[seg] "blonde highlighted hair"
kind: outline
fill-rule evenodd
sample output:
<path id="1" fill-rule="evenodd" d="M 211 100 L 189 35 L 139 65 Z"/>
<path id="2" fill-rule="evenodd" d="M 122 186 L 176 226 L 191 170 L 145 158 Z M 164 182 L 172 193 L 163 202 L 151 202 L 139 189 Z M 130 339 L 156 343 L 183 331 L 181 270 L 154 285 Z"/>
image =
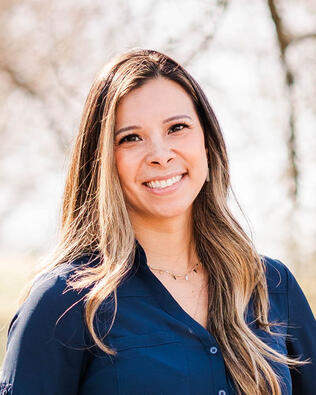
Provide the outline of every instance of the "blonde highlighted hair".
<path id="1" fill-rule="evenodd" d="M 87 97 L 78 133 L 74 147 L 64 192 L 61 228 L 57 245 L 42 271 L 47 271 L 66 262 L 70 262 L 84 254 L 96 253 L 100 261 L 99 265 L 79 267 L 67 284 L 76 290 L 92 287 L 85 297 L 85 320 L 90 333 L 97 346 L 106 353 L 113 355 L 115 351 L 103 343 L 94 330 L 94 318 L 101 303 L 113 293 L 115 297 L 115 307 L 112 324 L 115 318 L 117 305 L 116 288 L 132 267 L 135 251 L 135 236 L 127 211 L 114 159 L 114 130 L 116 109 L 121 98 L 153 78 L 162 77 L 176 82 L 182 86 L 191 98 L 204 131 L 205 145 L 208 150 L 210 181 L 205 183 L 193 204 L 193 232 L 198 255 L 208 271 L 210 291 L 208 329 L 213 334 L 220 345 L 226 365 L 239 393 L 254 395 L 270 394 L 281 395 L 279 379 L 267 360 L 272 360 L 292 366 L 299 363 L 275 351 L 253 334 L 245 321 L 245 313 L 251 296 L 253 296 L 255 318 L 260 328 L 271 334 L 271 325 L 268 321 L 268 296 L 264 265 L 252 242 L 232 214 L 227 204 L 228 194 L 231 189 L 227 153 L 221 130 L 215 115 L 201 87 L 183 67 L 171 58 L 157 51 L 142 49 L 133 49 L 114 58 L 96 78 Z"/>

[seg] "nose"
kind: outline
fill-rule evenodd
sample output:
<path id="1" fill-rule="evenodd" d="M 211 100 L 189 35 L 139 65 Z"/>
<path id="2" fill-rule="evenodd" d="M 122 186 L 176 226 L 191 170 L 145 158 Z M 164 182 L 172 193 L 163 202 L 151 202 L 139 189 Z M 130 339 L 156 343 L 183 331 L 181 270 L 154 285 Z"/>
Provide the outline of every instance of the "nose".
<path id="1" fill-rule="evenodd" d="M 174 151 L 171 149 L 170 144 L 162 139 L 159 139 L 155 141 L 152 141 L 148 150 L 146 161 L 148 165 L 155 166 L 159 165 L 162 167 L 167 167 L 170 162 L 174 159 L 176 155 Z"/>

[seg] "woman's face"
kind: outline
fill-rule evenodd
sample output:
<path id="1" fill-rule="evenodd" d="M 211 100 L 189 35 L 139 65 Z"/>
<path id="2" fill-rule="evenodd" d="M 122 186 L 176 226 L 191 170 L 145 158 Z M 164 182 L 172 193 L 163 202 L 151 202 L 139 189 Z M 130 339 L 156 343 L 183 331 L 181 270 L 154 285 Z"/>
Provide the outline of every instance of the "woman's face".
<path id="1" fill-rule="evenodd" d="M 115 159 L 122 188 L 129 212 L 146 220 L 190 215 L 193 202 L 200 191 L 206 179 L 208 167 L 203 131 L 193 104 L 191 98 L 180 85 L 172 81 L 161 77 L 147 81 L 142 87 L 129 92 L 120 102 L 117 108 L 115 130 Z"/>

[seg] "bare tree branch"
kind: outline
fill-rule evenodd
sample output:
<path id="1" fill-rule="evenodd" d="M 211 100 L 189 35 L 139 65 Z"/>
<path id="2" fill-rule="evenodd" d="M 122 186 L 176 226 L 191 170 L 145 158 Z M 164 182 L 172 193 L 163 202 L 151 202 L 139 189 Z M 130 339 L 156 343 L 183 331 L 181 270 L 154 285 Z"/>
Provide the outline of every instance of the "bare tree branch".
<path id="1" fill-rule="evenodd" d="M 202 39 L 200 43 L 187 55 L 186 60 L 182 61 L 183 67 L 187 67 L 189 63 L 192 63 L 196 57 L 207 50 L 215 35 L 221 21 L 221 18 L 217 18 L 215 23 L 214 23 L 212 31 L 207 34 L 202 35 Z M 229 1 L 227 0 L 217 0 L 216 9 L 220 9 L 221 11 L 221 15 L 222 17 L 227 8 Z M 199 24 L 202 25 L 204 24 Z"/>
<path id="2" fill-rule="evenodd" d="M 311 39 L 315 39 L 316 37 L 316 32 L 312 32 L 299 36 L 292 37 L 291 41 L 290 42 L 288 45 L 293 44 L 300 42 L 304 40 Z"/>
<path id="3" fill-rule="evenodd" d="M 27 93 L 35 97 L 38 93 L 31 84 L 30 84 L 21 77 L 21 75 L 8 64 L 4 62 L 0 62 L 0 69 L 4 72 L 8 74 L 13 84 Z"/>
<path id="4" fill-rule="evenodd" d="M 275 25 L 280 53 L 280 57 L 285 75 L 285 79 L 288 90 L 288 96 L 290 108 L 289 121 L 288 119 L 289 130 L 289 134 L 287 142 L 288 154 L 288 168 L 287 172 L 290 180 L 289 191 L 288 190 L 289 196 L 295 208 L 297 204 L 299 177 L 299 172 L 297 164 L 297 144 L 296 131 L 295 112 L 293 100 L 293 94 L 294 76 L 287 61 L 286 54 L 286 50 L 289 44 L 293 41 L 293 37 L 286 31 L 281 17 L 277 9 L 277 0 L 268 0 L 268 4 L 272 19 Z"/>

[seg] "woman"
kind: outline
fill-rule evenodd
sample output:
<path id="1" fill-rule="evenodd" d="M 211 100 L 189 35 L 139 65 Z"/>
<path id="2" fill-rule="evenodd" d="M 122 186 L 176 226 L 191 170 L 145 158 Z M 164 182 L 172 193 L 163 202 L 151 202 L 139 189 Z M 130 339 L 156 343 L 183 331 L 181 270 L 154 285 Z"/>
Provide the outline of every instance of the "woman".
<path id="1" fill-rule="evenodd" d="M 313 378 L 315 374 L 315 320 L 302 291 L 291 273 L 280 261 L 258 255 L 254 246 L 230 212 L 227 201 L 230 184 L 227 153 L 219 125 L 205 95 L 195 80 L 176 62 L 167 56 L 153 50 L 132 50 L 118 56 L 96 79 L 87 98 L 65 188 L 62 224 L 59 243 L 50 262 L 35 279 L 29 294 L 11 321 L 2 378 L 2 392 L 16 395 L 51 394 L 65 395 L 78 394 L 251 394 L 312 394 L 314 390 Z"/>

